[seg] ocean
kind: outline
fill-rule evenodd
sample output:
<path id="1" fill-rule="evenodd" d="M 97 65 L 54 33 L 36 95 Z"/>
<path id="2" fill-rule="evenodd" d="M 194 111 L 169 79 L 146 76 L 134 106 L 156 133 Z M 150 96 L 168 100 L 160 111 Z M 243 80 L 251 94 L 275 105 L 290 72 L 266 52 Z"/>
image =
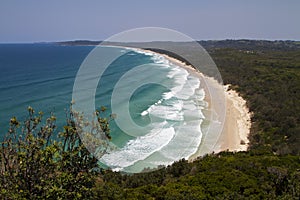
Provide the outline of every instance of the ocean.
<path id="1" fill-rule="evenodd" d="M 169 61 L 160 55 L 142 51 L 116 47 L 102 47 L 108 52 L 119 51 L 124 54 L 110 64 L 102 75 L 97 88 L 95 98 L 95 107 L 107 106 L 107 114 L 114 112 L 118 118 L 110 123 L 112 142 L 117 148 L 103 156 L 100 161 L 103 165 L 111 168 L 116 171 L 139 172 L 146 168 L 153 168 L 163 165 L 168 165 L 183 158 L 187 159 L 197 151 L 201 142 L 202 134 L 201 125 L 205 117 L 201 111 L 208 105 L 204 102 L 205 93 L 198 78 L 186 70 Z M 76 75 L 82 63 L 89 53 L 93 50 L 94 46 L 62 46 L 54 44 L 0 44 L 0 136 L 3 137 L 7 131 L 10 118 L 15 115 L 19 120 L 24 120 L 27 113 L 27 107 L 31 106 L 37 111 L 42 110 L 46 116 L 53 112 L 57 118 L 57 132 L 61 131 L 65 121 L 65 114 L 72 100 L 73 87 Z M 121 126 L 118 122 L 127 111 L 132 120 L 140 129 Z M 129 81 L 123 81 L 118 93 L 120 97 L 116 98 L 114 92 L 118 85 L 118 81 L 127 77 Z M 139 73 L 127 73 L 136 70 L 138 66 L 145 66 Z M 131 94 L 132 86 L 137 83 L 139 87 Z M 128 103 L 123 96 L 130 95 Z M 112 98 L 114 98 L 114 103 L 112 108 Z"/>

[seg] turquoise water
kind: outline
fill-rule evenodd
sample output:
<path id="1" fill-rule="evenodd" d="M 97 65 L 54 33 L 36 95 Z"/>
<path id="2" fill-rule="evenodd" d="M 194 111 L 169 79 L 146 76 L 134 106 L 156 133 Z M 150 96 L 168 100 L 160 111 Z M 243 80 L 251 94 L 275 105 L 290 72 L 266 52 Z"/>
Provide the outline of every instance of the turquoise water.
<path id="1" fill-rule="evenodd" d="M 100 161 L 116 170 L 122 170 L 130 172 L 138 172 L 147 167 L 156 167 L 160 165 L 167 165 L 182 158 L 187 158 L 196 152 L 201 141 L 202 133 L 200 127 L 204 117 L 201 111 L 205 106 L 203 89 L 199 89 L 200 81 L 185 70 L 171 63 L 159 55 L 126 49 L 109 47 L 101 47 L 111 51 L 119 51 L 125 53 L 107 68 L 99 82 L 95 97 L 96 107 L 104 106 L 108 108 L 107 114 L 112 113 L 111 101 L 117 82 L 138 66 L 143 65 L 144 69 L 138 73 L 129 76 L 129 81 L 122 84 L 121 96 L 128 95 L 133 83 L 140 83 L 140 87 L 130 96 L 129 107 L 130 118 L 140 127 L 139 132 L 129 127 L 124 128 L 114 120 L 111 124 L 112 143 L 118 148 L 102 157 Z M 38 111 L 43 110 L 46 115 L 52 112 L 57 116 L 58 132 L 65 122 L 65 111 L 72 99 L 73 86 L 76 74 L 81 64 L 93 48 L 92 46 L 62 46 L 50 44 L 0 44 L 0 125 L 1 137 L 6 133 L 10 117 L 15 116 L 19 119 L 24 119 L 26 115 L 26 109 L 29 105 Z M 118 119 L 122 119 L 126 102 L 121 97 L 116 99 L 117 105 L 114 111 Z M 148 79 L 155 83 L 149 84 L 141 84 Z"/>
<path id="2" fill-rule="evenodd" d="M 43 110 L 46 116 L 52 112 L 58 117 L 58 126 L 64 123 L 65 109 L 68 107 L 71 100 L 73 83 L 78 69 L 83 60 L 93 48 L 91 47 L 72 47 L 51 45 L 31 44 L 0 44 L 0 126 L 1 136 L 6 133 L 10 117 L 15 116 L 22 121 L 27 113 L 27 108 L 29 105 L 38 111 Z"/>

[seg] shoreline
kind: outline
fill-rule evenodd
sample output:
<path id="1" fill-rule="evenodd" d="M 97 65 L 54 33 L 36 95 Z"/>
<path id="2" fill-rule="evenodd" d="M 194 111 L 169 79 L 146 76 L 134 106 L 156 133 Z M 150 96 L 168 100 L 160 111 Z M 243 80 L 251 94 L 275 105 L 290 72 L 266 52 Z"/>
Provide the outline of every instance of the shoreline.
<path id="1" fill-rule="evenodd" d="M 226 113 L 225 120 L 223 128 L 219 137 L 213 148 L 213 152 L 216 153 L 223 151 L 230 151 L 234 152 L 239 151 L 246 151 L 249 145 L 249 141 L 248 137 L 250 132 L 251 124 L 251 114 L 246 106 L 246 102 L 235 90 L 229 89 L 229 85 L 222 85 L 212 78 L 206 76 L 200 72 L 199 72 L 193 67 L 179 60 L 168 55 L 159 53 L 149 50 L 135 48 L 141 51 L 146 52 L 157 54 L 162 56 L 171 62 L 185 69 L 194 76 L 198 77 L 202 83 L 204 78 L 207 84 L 217 84 L 223 87 L 225 96 L 226 104 L 225 103 Z M 200 86 L 205 90 L 205 96 L 204 100 L 208 103 L 208 107 L 204 110 L 204 115 L 208 118 L 210 118 L 210 113 L 205 111 L 211 109 L 211 105 L 213 100 L 209 94 L 209 89 L 210 85 L 205 85 L 205 84 Z M 189 157 L 188 161 L 192 161 L 205 154 L 200 148 L 200 145 L 197 152 Z"/>
<path id="2" fill-rule="evenodd" d="M 207 126 L 213 128 L 208 128 L 206 135 L 207 135 L 206 141 L 202 140 L 196 152 L 187 159 L 191 162 L 199 157 L 206 155 L 204 154 L 217 153 L 223 151 L 230 151 L 234 152 L 239 151 L 246 151 L 249 145 L 248 137 L 250 132 L 251 124 L 251 114 L 246 105 L 246 101 L 233 89 L 228 90 L 230 85 L 222 85 L 213 78 L 207 76 L 200 72 L 192 66 L 188 65 L 184 62 L 168 55 L 149 50 L 139 48 L 122 46 L 113 46 L 115 47 L 128 49 L 141 51 L 147 53 L 156 54 L 162 56 L 174 64 L 185 69 L 192 75 L 198 78 L 201 83 L 199 88 L 204 89 L 205 93 L 205 97 L 204 99 L 208 104 L 207 108 L 202 110 L 206 120 Z M 211 122 L 216 118 L 213 112 L 220 114 L 217 118 L 221 118 L 221 127 L 219 121 Z M 218 101 L 218 95 L 224 95 L 225 102 Z M 217 91 L 216 94 L 211 94 L 210 91 Z M 221 102 L 225 107 L 220 106 Z M 201 124 L 201 129 L 203 128 Z"/>

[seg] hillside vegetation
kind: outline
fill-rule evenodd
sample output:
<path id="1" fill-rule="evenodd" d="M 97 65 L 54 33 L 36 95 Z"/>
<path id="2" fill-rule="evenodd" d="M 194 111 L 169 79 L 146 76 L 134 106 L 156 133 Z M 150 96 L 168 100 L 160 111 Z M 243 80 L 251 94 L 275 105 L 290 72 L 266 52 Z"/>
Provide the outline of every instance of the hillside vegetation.
<path id="1" fill-rule="evenodd" d="M 223 152 L 202 157 L 192 163 L 182 160 L 168 166 L 152 172 L 136 174 L 124 174 L 101 169 L 97 165 L 96 160 L 91 157 L 81 142 L 74 124 L 71 110 L 63 130 L 59 130 L 61 141 L 53 141 L 51 137 L 56 129 L 54 116 L 44 117 L 43 113 L 35 113 L 31 107 L 28 108 L 29 115 L 27 119 L 18 120 L 13 117 L 10 121 L 10 129 L 1 146 L 0 195 L 1 199 L 182 199 L 300 199 L 300 64 L 300 51 L 298 42 L 288 41 L 252 41 L 248 40 L 230 41 L 213 41 L 201 42 L 211 55 L 218 66 L 225 84 L 231 84 L 233 89 L 237 90 L 247 101 L 250 110 L 253 114 L 250 138 L 250 147 L 248 151 L 235 153 Z M 107 127 L 107 136 L 109 131 L 107 122 L 98 116 L 102 126 Z"/>

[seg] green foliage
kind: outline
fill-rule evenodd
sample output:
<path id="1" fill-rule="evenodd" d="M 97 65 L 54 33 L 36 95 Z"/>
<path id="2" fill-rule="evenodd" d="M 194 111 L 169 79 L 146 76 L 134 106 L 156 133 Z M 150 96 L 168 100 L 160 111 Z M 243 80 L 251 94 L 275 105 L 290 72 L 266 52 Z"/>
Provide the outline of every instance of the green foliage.
<path id="1" fill-rule="evenodd" d="M 43 121 L 43 112 L 36 114 L 32 107 L 28 107 L 28 117 L 23 123 L 18 121 L 16 117 L 12 117 L 10 121 L 10 128 L 1 146 L 1 154 L 0 159 L 1 163 L 0 174 L 1 172 L 0 181 L 1 186 L 0 195 L 6 198 L 17 199 L 79 199 L 89 197 L 92 193 L 92 188 L 95 182 L 95 174 L 92 170 L 98 166 L 97 161 L 89 152 L 85 147 L 77 131 L 74 119 L 74 111 L 70 110 L 64 130 L 59 133 L 60 141 L 55 141 L 51 139 L 56 129 L 55 122 L 57 118 L 53 115 Z M 102 122 L 101 126 L 104 127 L 108 126 L 107 120 L 97 119 Z M 106 135 L 109 136 L 108 129 L 106 129 Z"/>
<path id="2" fill-rule="evenodd" d="M 225 84 L 231 84 L 233 89 L 237 90 L 247 101 L 250 111 L 253 112 L 252 123 L 252 128 L 250 136 L 251 149 L 267 149 L 278 154 L 295 154 L 299 155 L 300 151 L 300 115 L 300 49 L 287 49 L 284 51 L 275 50 L 253 51 L 249 54 L 247 50 L 229 49 L 219 49 L 213 51 L 211 54 L 220 70 Z"/>
<path id="3" fill-rule="evenodd" d="M 247 101 L 248 106 L 253 115 L 251 119 L 252 123 L 252 128 L 250 136 L 250 148 L 258 153 L 264 153 L 269 152 L 279 154 L 288 154 L 299 155 L 300 153 L 300 88 L 300 47 L 299 42 L 291 41 L 274 41 L 252 40 L 225 40 L 221 41 L 200 41 L 199 43 L 204 46 L 215 62 L 221 74 L 225 84 L 231 84 L 231 88 L 239 92 Z M 167 46 L 170 51 L 166 51 L 158 49 L 150 49 L 159 53 L 163 53 L 176 58 L 188 64 L 191 63 L 181 57 L 183 56 L 194 64 L 201 68 L 202 73 L 213 76 L 214 74 L 210 68 L 203 65 L 197 54 L 192 50 L 199 48 L 193 43 L 189 42 L 177 44 L 180 48 L 181 56 L 177 55 L 171 52 L 174 44 L 166 42 L 162 44 Z"/>
<path id="4" fill-rule="evenodd" d="M 9 131 L 1 144 L 0 155 L 0 199 L 128 199 L 277 199 L 300 199 L 300 159 L 299 155 L 300 135 L 300 121 L 299 117 L 300 109 L 300 57 L 299 44 L 289 41 L 253 41 L 245 40 L 235 41 L 229 40 L 204 42 L 219 68 L 225 83 L 230 83 L 232 88 L 238 91 L 247 101 L 249 108 L 253 112 L 251 132 L 250 136 L 251 144 L 249 151 L 236 153 L 226 152 L 204 156 L 191 163 L 183 159 L 169 166 L 153 171 L 137 174 L 123 174 L 106 170 L 97 173 L 97 162 L 85 147 L 84 142 L 79 136 L 84 131 L 78 123 L 84 124 L 79 114 L 71 110 L 67 117 L 66 124 L 59 134 L 60 140 L 54 142 L 51 137 L 56 133 L 55 116 L 51 115 L 45 119 L 42 111 L 36 114 L 32 107 L 28 107 L 28 117 L 23 123 L 15 117 L 11 118 Z M 103 134 L 100 142 L 96 140 L 90 143 L 93 149 L 104 140 L 110 140 L 109 122 L 116 116 L 104 117 L 105 108 L 101 107 L 95 114 L 98 119 L 99 127 L 94 127 L 96 131 L 101 130 Z M 87 133 L 89 140 L 92 133 Z"/>
<path id="5" fill-rule="evenodd" d="M 237 153 L 224 152 L 214 155 L 208 155 L 191 163 L 182 160 L 172 165 L 153 172 L 139 174 L 125 175 L 108 171 L 103 176 L 102 183 L 94 188 L 95 194 L 97 194 L 97 198 L 106 199 L 268 199 L 272 198 L 277 199 L 296 199 L 300 197 L 299 189 L 300 181 L 299 177 L 300 163 L 300 158 L 296 156 L 258 155 L 254 155 L 250 152 L 241 152 Z"/>

